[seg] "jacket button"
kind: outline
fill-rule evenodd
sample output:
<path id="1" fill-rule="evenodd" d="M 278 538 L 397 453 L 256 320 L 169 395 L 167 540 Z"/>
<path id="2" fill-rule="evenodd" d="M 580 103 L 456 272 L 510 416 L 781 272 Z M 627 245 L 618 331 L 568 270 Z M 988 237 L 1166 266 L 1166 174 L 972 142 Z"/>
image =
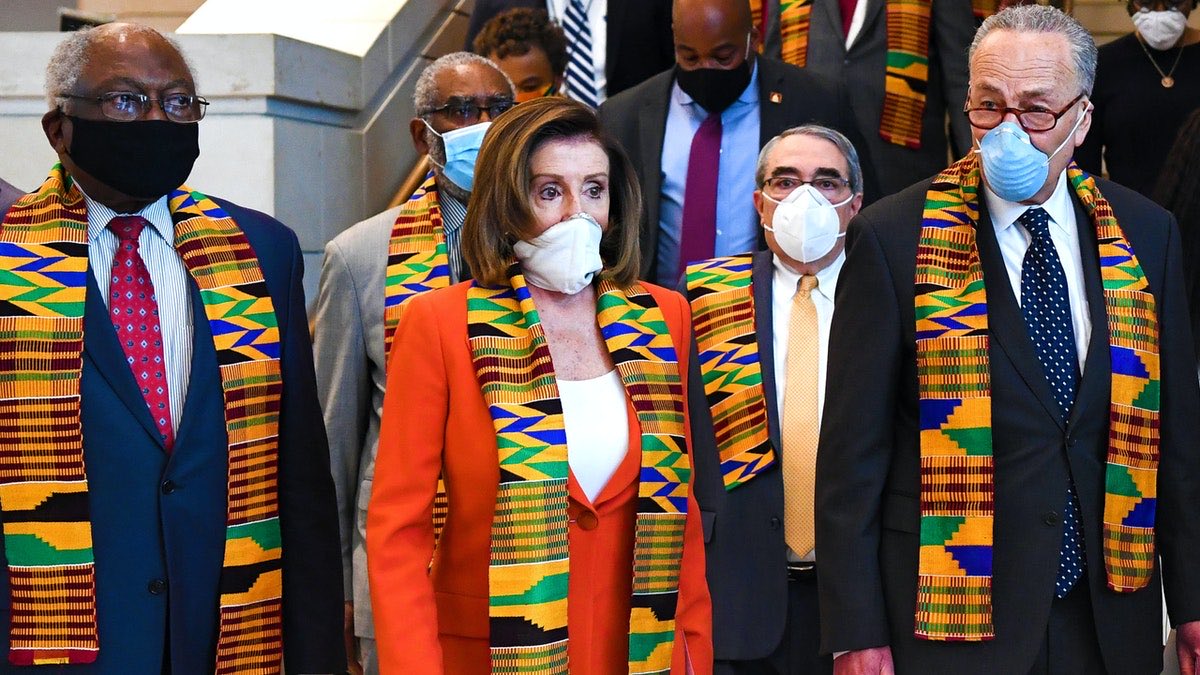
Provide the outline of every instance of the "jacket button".
<path id="1" fill-rule="evenodd" d="M 598 519 L 596 515 L 590 512 L 585 511 L 578 516 L 577 523 L 584 531 L 590 531 L 596 529 L 598 525 Z"/>
<path id="2" fill-rule="evenodd" d="M 149 582 L 147 589 L 150 594 L 155 595 L 159 595 L 165 592 L 167 588 L 167 581 L 163 579 L 154 579 Z"/>
<path id="3" fill-rule="evenodd" d="M 170 480 L 166 480 L 160 485 L 162 494 L 167 495 L 172 494 L 176 489 L 176 484 Z"/>
<path id="4" fill-rule="evenodd" d="M 769 519 L 769 525 L 772 530 L 777 530 L 780 528 L 781 524 L 780 518 L 774 516 Z"/>
<path id="5" fill-rule="evenodd" d="M 1044 513 L 1042 518 L 1044 523 L 1048 526 L 1056 526 L 1059 522 L 1059 514 L 1052 511 Z"/>

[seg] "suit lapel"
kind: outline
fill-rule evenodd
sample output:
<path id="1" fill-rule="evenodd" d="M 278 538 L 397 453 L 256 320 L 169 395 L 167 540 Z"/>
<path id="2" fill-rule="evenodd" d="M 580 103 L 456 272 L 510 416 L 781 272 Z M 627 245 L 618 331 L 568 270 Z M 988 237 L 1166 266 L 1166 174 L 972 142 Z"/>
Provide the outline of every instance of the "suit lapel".
<path id="1" fill-rule="evenodd" d="M 605 60 L 606 80 L 611 80 L 614 67 L 621 53 L 621 38 L 625 31 L 610 28 L 624 26 L 624 22 L 628 4 L 626 0 L 608 0 L 607 4 L 605 21 L 606 29 L 606 56 Z"/>
<path id="2" fill-rule="evenodd" d="M 181 419 L 177 421 L 175 449 L 183 449 L 186 437 L 196 429 L 198 425 L 212 422 L 197 417 L 197 406 L 188 404 L 189 401 L 199 401 L 210 391 L 220 391 L 220 383 L 215 381 L 219 378 L 214 344 L 209 323 L 206 317 L 202 298 L 195 282 L 189 275 L 188 286 L 193 312 L 193 338 L 191 372 Z"/>
<path id="3" fill-rule="evenodd" d="M 790 106 L 785 108 L 785 102 L 790 103 L 792 98 L 802 96 L 803 92 L 785 90 L 782 71 L 774 68 L 774 64 L 769 59 L 760 57 L 756 59 L 758 66 L 759 120 L 760 130 L 759 149 L 776 135 L 798 120 L 789 121 L 787 113 Z M 772 97 L 772 93 L 779 96 Z"/>
<path id="4" fill-rule="evenodd" d="M 136 383 L 125 353 L 119 342 L 90 265 L 87 275 L 84 322 L 84 358 L 89 359 L 119 399 L 157 444 L 165 450 L 158 431 L 151 417 L 147 403 Z"/>
<path id="5" fill-rule="evenodd" d="M 656 95 L 646 96 L 638 112 L 639 117 L 638 124 L 643 186 L 643 197 L 647 221 L 642 229 L 641 240 L 643 279 L 652 279 L 657 258 L 657 242 L 659 226 L 659 212 L 661 193 L 662 154 L 665 132 L 665 128 L 674 79 L 673 71 L 658 76 L 663 78 L 659 85 L 663 87 Z"/>
<path id="6" fill-rule="evenodd" d="M 762 385 L 767 411 L 768 433 L 771 444 L 779 457 L 782 450 L 776 383 L 776 369 L 774 359 L 773 320 L 773 299 L 772 295 L 773 273 L 772 253 L 768 251 L 760 251 L 753 256 L 752 281 L 756 336 L 762 376 Z"/>
<path id="7" fill-rule="evenodd" d="M 1056 424 L 1065 429 L 1058 407 L 1052 396 L 1050 388 L 1025 327 L 1025 323 L 1011 285 L 995 234 L 993 223 L 987 211 L 985 199 L 979 195 L 979 218 L 976 228 L 976 239 L 983 268 L 988 309 L 988 325 L 991 338 L 1001 347 L 1022 378 Z"/>
<path id="8" fill-rule="evenodd" d="M 836 0 L 817 0 L 814 4 L 812 22 L 813 26 L 821 24 L 825 33 L 834 37 L 830 42 L 843 46 L 841 52 L 845 53 L 845 41 L 842 29 L 840 8 Z M 810 27 L 810 37 L 809 44 L 812 45 L 813 41 L 811 37 L 814 31 Z M 870 0 L 857 0 L 862 3 Z"/>
<path id="9" fill-rule="evenodd" d="M 857 0 L 860 2 L 867 2 L 863 25 L 854 42 L 850 45 L 851 52 L 867 41 L 864 38 L 870 27 L 875 25 L 876 21 L 885 21 L 887 16 L 880 16 L 886 4 L 886 0 Z M 885 42 L 884 49 L 886 49 L 886 26 L 884 26 L 882 31 Z M 837 25 L 838 34 L 841 34 L 841 26 Z"/>
<path id="10" fill-rule="evenodd" d="M 1106 407 L 1111 396 L 1109 389 L 1111 385 L 1111 369 L 1108 339 L 1109 334 L 1106 307 L 1101 280 L 1097 239 L 1093 223 L 1077 200 L 1073 199 L 1075 207 L 1086 295 L 1091 328 L 1083 376 L 1077 388 L 1076 397 L 1071 414 L 1072 423 L 1076 420 L 1096 413 L 1091 409 L 1103 402 Z"/>

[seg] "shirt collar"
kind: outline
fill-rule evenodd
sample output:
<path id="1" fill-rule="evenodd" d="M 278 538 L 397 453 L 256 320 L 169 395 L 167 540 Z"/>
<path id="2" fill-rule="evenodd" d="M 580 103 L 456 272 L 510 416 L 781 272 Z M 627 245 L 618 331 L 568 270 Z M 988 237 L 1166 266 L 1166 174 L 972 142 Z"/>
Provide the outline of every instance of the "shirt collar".
<path id="1" fill-rule="evenodd" d="M 89 242 L 93 242 L 106 230 L 109 223 L 113 218 L 123 215 L 137 215 L 146 219 L 154 230 L 167 242 L 173 247 L 175 242 L 174 223 L 169 209 L 168 196 L 164 195 L 135 213 L 129 214 L 119 213 L 90 197 L 76 181 L 76 183 L 85 199 L 87 210 Z"/>
<path id="2" fill-rule="evenodd" d="M 840 271 L 845 261 L 845 254 L 844 250 L 832 261 L 815 275 L 818 281 L 817 292 L 831 302 L 833 302 Z M 773 253 L 772 258 L 774 270 L 774 282 L 778 287 L 790 289 L 788 293 L 794 293 L 802 276 L 788 267 L 779 257 Z"/>
<path id="3" fill-rule="evenodd" d="M 1047 200 L 1040 205 L 1049 215 L 1053 226 L 1072 239 L 1078 237 L 1074 226 L 1074 207 L 1068 188 L 1065 169 L 1060 174 L 1053 192 Z M 999 197 L 985 183 L 984 196 L 989 214 L 998 235 L 1015 225 L 1017 220 L 1031 205 L 1008 201 Z"/>
<path id="4" fill-rule="evenodd" d="M 444 191 L 439 191 L 438 194 L 439 205 L 442 211 L 443 217 L 443 228 L 449 232 L 453 232 L 461 228 L 465 220 L 467 210 L 467 206 L 456 198 L 448 194 Z"/>
<path id="5" fill-rule="evenodd" d="M 757 105 L 759 100 L 757 81 L 757 73 L 758 59 L 755 57 L 751 70 L 751 77 L 746 87 L 735 101 L 727 110 L 747 105 Z M 696 110 L 702 110 L 701 106 L 688 94 L 682 90 L 677 80 L 673 80 L 672 91 L 672 97 L 677 104 L 685 107 L 694 106 Z"/>

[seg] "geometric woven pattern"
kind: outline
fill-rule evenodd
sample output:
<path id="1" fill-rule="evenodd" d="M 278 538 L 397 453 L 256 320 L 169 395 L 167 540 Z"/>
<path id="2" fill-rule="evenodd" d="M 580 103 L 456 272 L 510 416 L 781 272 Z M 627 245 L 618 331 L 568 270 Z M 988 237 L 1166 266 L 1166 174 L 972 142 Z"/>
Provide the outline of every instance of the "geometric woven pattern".
<path id="1" fill-rule="evenodd" d="M 994 482 L 991 425 L 991 390 L 988 356 L 987 303 L 980 260 L 974 237 L 978 214 L 978 163 L 974 155 L 944 170 L 928 190 L 917 256 L 915 287 L 916 344 L 920 424 L 921 518 L 915 636 L 922 639 L 968 641 L 988 640 L 994 637 L 990 594 L 992 567 L 992 525 L 994 513 Z"/>
<path id="2" fill-rule="evenodd" d="M 755 312 L 751 279 L 752 255 L 742 255 L 715 259 L 687 266 L 687 287 L 707 403 L 711 411 L 723 482 L 727 491 L 744 484 L 775 464 L 776 457 L 768 436 L 766 404 L 755 327 Z"/>
<path id="3" fill-rule="evenodd" d="M 500 470 L 489 570 L 491 660 L 493 673 L 567 673 L 568 506 L 568 469 L 566 435 L 553 366 L 538 314 L 522 275 L 515 266 L 509 271 L 510 286 L 499 287 L 470 286 L 467 300 L 468 336 L 477 377 L 496 430 Z M 641 425 L 642 439 L 630 628 L 630 672 L 668 672 L 674 636 L 674 620 L 690 467 L 686 452 L 682 388 L 675 351 L 663 315 L 650 296 L 638 284 L 623 292 L 610 282 L 600 282 L 597 321 Z"/>
<path id="4" fill-rule="evenodd" d="M 928 64 L 930 19 L 933 0 L 886 0 L 887 47 L 885 81 L 885 95 L 880 125 L 881 138 L 894 144 L 918 150 L 921 145 L 920 133 L 928 85 Z"/>
<path id="5" fill-rule="evenodd" d="M 808 34 L 810 25 L 812 6 L 812 0 L 780 0 L 779 10 L 780 14 L 781 59 L 787 63 L 800 67 L 806 67 L 808 43 Z"/>

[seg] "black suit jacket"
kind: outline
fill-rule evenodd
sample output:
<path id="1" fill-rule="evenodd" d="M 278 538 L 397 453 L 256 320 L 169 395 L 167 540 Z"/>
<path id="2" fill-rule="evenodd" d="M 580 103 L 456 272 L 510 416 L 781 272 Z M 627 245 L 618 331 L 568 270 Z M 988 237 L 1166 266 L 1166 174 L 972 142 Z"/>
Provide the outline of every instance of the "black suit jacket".
<path id="1" fill-rule="evenodd" d="M 643 202 L 643 217 L 641 225 L 641 248 L 642 258 L 640 279 L 655 280 L 656 259 L 662 179 L 661 160 L 671 91 L 674 81 L 674 69 L 660 73 L 632 89 L 606 101 L 598 111 L 602 123 L 624 146 L 640 179 Z M 850 116 L 848 103 L 836 83 L 817 75 L 766 57 L 758 57 L 758 84 L 760 104 L 760 147 L 746 150 L 755 153 L 768 141 L 786 129 L 806 123 L 817 123 L 842 131 L 860 151 L 860 159 L 865 167 L 868 162 Z M 753 208 L 750 195 L 746 195 L 747 208 Z M 766 248 L 760 232 L 759 249 Z"/>
<path id="2" fill-rule="evenodd" d="M 919 538 L 919 421 L 914 329 L 914 269 L 927 180 L 877 203 L 850 223 L 845 267 L 837 291 L 827 378 L 840 385 L 827 390 L 817 471 L 817 543 L 822 563 L 818 571 L 824 651 L 838 651 L 890 644 L 898 673 L 1027 673 L 1045 637 L 1062 537 L 1061 515 L 1070 477 L 1074 480 L 1081 507 L 1088 573 L 1075 592 L 1089 592 L 1106 669 L 1114 673 L 1158 673 L 1161 668 L 1161 608 L 1158 567 L 1147 589 L 1122 595 L 1107 590 L 1101 538 L 1110 382 L 1108 334 L 1094 227 L 1076 200 L 1076 213 L 1092 330 L 1084 371 L 1068 426 L 1063 427 L 1020 313 L 984 204 L 977 233 L 989 308 L 995 500 L 993 602 L 996 639 L 981 643 L 922 641 L 913 637 Z M 1162 387 L 1161 444 L 1156 530 L 1168 604 L 1174 623 L 1200 619 L 1200 585 L 1194 551 L 1200 550 L 1200 455 L 1194 451 L 1200 407 L 1182 277 L 1178 233 L 1172 215 L 1132 191 L 1104 180 L 1098 180 L 1141 264 L 1158 305 Z"/>
<path id="3" fill-rule="evenodd" d="M 887 46 L 886 0 L 857 0 L 867 4 L 863 26 L 850 48 L 846 49 L 838 0 L 812 0 L 806 68 L 835 79 L 848 89 L 857 126 L 867 145 L 874 164 L 864 169 L 876 175 L 881 192 L 867 195 L 868 202 L 894 193 L 916 182 L 932 176 L 948 165 L 948 140 L 953 142 L 953 156 L 963 156 L 970 147 L 970 127 L 962 110 L 968 83 L 967 51 L 975 32 L 976 25 L 970 0 L 938 0 L 932 3 L 930 23 L 927 99 L 921 122 L 921 149 L 914 150 L 891 143 L 880 136 L 879 129 L 884 99 Z M 766 54 L 778 57 L 780 53 L 779 1 L 767 1 L 769 26 L 764 41 Z M 947 113 L 950 121 L 950 138 L 945 134 Z"/>
<path id="4" fill-rule="evenodd" d="M 10 206 L 25 193 L 2 179 L 0 179 L 0 219 L 5 214 Z"/>
<path id="5" fill-rule="evenodd" d="M 638 84 L 674 64 L 674 51 L 670 0 L 591 0 L 591 2 L 608 2 L 606 21 L 608 27 L 605 54 L 606 96 L 612 96 Z M 547 9 L 546 0 L 477 0 L 469 21 L 465 50 L 472 51 L 475 37 L 490 19 L 507 10 L 520 7 Z"/>
<path id="6" fill-rule="evenodd" d="M 695 470 L 694 488 L 705 529 L 707 575 L 713 608 L 713 653 L 717 660 L 754 660 L 768 657 L 782 641 L 787 615 L 786 545 L 783 532 L 784 496 L 780 463 L 729 493 L 724 488 L 711 417 L 694 343 L 688 392 Z M 754 254 L 752 282 L 755 311 L 755 333 L 758 346 L 770 444 L 781 463 L 783 457 L 777 406 L 774 356 L 772 291 L 773 275 L 772 253 L 767 249 Z"/>

